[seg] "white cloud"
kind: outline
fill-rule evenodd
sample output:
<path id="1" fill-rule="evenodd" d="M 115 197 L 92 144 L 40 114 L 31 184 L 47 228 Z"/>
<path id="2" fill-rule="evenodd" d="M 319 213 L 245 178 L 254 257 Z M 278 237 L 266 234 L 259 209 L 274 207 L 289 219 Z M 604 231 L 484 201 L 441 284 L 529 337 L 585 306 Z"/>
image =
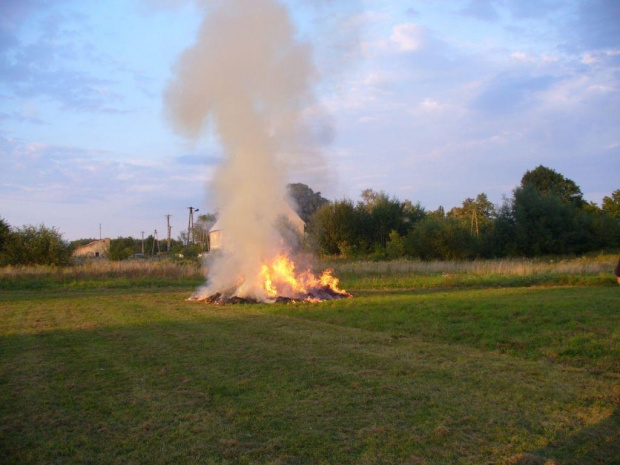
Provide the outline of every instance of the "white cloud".
<path id="1" fill-rule="evenodd" d="M 430 98 L 425 98 L 419 105 L 423 110 L 430 111 L 435 111 L 440 110 L 445 107 L 444 106 L 444 105 L 435 100 Z"/>
<path id="2" fill-rule="evenodd" d="M 608 194 L 617 187 L 620 110 L 620 55 L 614 1 L 594 0 L 569 6 L 562 0 L 463 0 L 457 3 L 418 2 L 416 18 L 405 15 L 406 7 L 393 2 L 360 0 L 345 8 L 341 2 L 323 1 L 322 15 L 303 25 L 300 40 L 311 40 L 322 84 L 317 93 L 323 107 L 308 108 L 307 121 L 328 121 L 315 127 L 326 163 L 291 168 L 291 182 L 305 182 L 329 198 L 358 196 L 360 186 L 405 195 L 431 209 L 442 203 L 447 209 L 483 191 L 498 200 L 518 183 L 524 171 L 542 163 L 575 180 L 585 192 Z M 72 238 L 93 235 L 80 229 L 84 223 L 97 231 L 101 221 L 112 236 L 134 234 L 165 222 L 163 214 L 172 213 L 181 226 L 188 205 L 200 203 L 221 153 L 203 150 L 167 137 L 166 126 L 154 124 L 161 107 L 159 85 L 165 81 L 170 68 L 165 58 L 185 47 L 180 38 L 162 55 L 144 53 L 144 44 L 128 42 L 121 53 L 102 32 L 124 35 L 110 23 L 103 32 L 94 12 L 89 23 L 99 27 L 94 35 L 82 27 L 79 37 L 95 47 L 92 55 L 104 53 L 129 63 L 125 48 L 154 58 L 134 64 L 152 79 L 144 99 L 130 100 L 135 84 L 124 82 L 130 71 L 120 71 L 112 61 L 98 61 L 97 67 L 73 62 L 83 53 L 65 36 L 58 45 L 33 37 L 34 53 L 5 68 L 0 119 L 0 158 L 6 161 L 0 174 L 0 192 L 3 196 L 3 215 L 14 225 L 43 222 L 72 231 Z M 123 30 L 142 23 L 147 37 L 154 23 L 126 16 Z M 171 35 L 194 28 L 181 20 L 170 29 Z M 566 21 L 577 15 L 581 20 L 571 28 Z M 294 18 L 306 22 L 311 15 L 299 14 Z M 145 108 L 140 115 L 128 112 L 132 108 Z M 57 69 L 44 59 L 59 59 Z M 33 73 L 25 64 L 39 63 Z M 6 44 L 14 50 L 21 42 Z M 602 18 L 605 28 L 595 27 Z M 329 15 L 331 7 L 341 14 Z M 109 112 L 126 112 L 120 117 Z"/>
<path id="3" fill-rule="evenodd" d="M 587 64 L 592 64 L 598 62 L 599 60 L 598 58 L 591 54 L 588 53 L 584 55 L 581 61 L 582 63 Z"/>
<path id="4" fill-rule="evenodd" d="M 411 23 L 405 23 L 394 26 L 390 39 L 392 43 L 399 51 L 406 52 L 415 52 L 421 50 L 425 45 L 427 34 L 425 28 L 417 24 Z"/>
<path id="5" fill-rule="evenodd" d="M 514 52 L 510 55 L 513 59 L 517 60 L 524 61 L 529 61 L 529 58 L 527 54 L 522 52 Z"/>

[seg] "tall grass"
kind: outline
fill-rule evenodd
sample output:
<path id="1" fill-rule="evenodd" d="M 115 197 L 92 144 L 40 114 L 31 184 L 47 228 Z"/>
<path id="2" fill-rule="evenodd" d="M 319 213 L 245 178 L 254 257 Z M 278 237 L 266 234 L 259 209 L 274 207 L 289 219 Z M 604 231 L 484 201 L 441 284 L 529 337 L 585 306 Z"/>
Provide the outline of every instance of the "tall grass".
<path id="1" fill-rule="evenodd" d="M 319 261 L 317 269 L 333 268 L 343 285 L 356 289 L 454 287 L 489 286 L 524 286 L 548 284 L 559 285 L 604 285 L 616 283 L 612 271 L 617 259 L 616 255 L 602 254 L 578 258 L 530 259 L 508 259 L 465 261 L 441 261 L 425 262 L 413 260 L 378 261 L 353 261 L 332 259 Z M 40 266 L 10 266 L 0 268 L 0 289 L 93 288 L 121 288 L 132 287 L 197 286 L 205 280 L 204 272 L 197 262 L 178 262 L 170 260 L 131 260 L 116 262 L 104 260 L 91 260 L 68 267 Z"/>
<path id="2" fill-rule="evenodd" d="M 91 260 L 77 265 L 66 267 L 59 267 L 39 265 L 35 266 L 9 266 L 0 268 L 0 288 L 8 289 L 13 288 L 25 288 L 76 287 L 80 288 L 103 287 L 126 287 L 146 285 L 193 285 L 205 279 L 199 265 L 193 262 L 176 262 L 169 260 L 133 260 L 123 261 Z"/>
<path id="3" fill-rule="evenodd" d="M 542 274 L 590 274 L 609 273 L 615 267 L 618 256 L 609 254 L 588 257 L 556 259 L 490 259 L 470 261 L 434 261 L 428 262 L 416 260 L 374 261 L 351 261 L 323 260 L 322 265 L 332 268 L 337 272 L 365 275 L 416 274 L 461 274 L 526 276 Z"/>
<path id="4" fill-rule="evenodd" d="M 615 285 L 616 280 L 612 272 L 618 256 L 608 254 L 578 258 L 518 259 L 506 259 L 463 261 L 438 261 L 428 262 L 409 260 L 385 261 L 353 261 L 333 260 L 323 261 L 321 266 L 333 268 L 336 276 L 340 278 L 343 287 L 348 290 L 407 289 L 482 287 L 519 287 L 561 285 L 595 286 L 604 285 Z"/>

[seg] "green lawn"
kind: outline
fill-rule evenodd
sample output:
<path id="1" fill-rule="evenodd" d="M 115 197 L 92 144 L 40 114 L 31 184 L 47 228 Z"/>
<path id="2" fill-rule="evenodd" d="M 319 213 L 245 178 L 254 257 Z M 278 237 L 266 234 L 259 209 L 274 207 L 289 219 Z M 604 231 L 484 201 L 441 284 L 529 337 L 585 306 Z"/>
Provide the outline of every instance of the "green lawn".
<path id="1" fill-rule="evenodd" d="M 351 464 L 447 464 L 522 463 L 575 464 L 620 463 L 620 289 L 606 284 L 583 287 L 444 288 L 421 290 L 365 290 L 358 285 L 353 299 L 313 304 L 215 306 L 185 301 L 192 288 L 15 290 L 0 293 L 0 462 L 10 464 L 190 464 L 194 463 Z"/>

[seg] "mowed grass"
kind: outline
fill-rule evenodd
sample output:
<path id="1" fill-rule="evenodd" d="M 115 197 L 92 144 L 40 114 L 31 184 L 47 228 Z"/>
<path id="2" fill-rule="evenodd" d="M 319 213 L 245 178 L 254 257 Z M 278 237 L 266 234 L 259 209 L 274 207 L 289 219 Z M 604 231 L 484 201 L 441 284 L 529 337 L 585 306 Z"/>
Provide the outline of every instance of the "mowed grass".
<path id="1" fill-rule="evenodd" d="M 575 464 L 618 463 L 620 452 L 620 288 L 604 285 L 493 288 L 375 289 L 356 288 L 354 299 L 311 304 L 238 305 L 216 306 L 186 301 L 193 288 L 16 290 L 0 293 L 0 463 L 91 464 L 190 464 L 194 463 L 353 464 L 447 464 L 520 463 Z"/>

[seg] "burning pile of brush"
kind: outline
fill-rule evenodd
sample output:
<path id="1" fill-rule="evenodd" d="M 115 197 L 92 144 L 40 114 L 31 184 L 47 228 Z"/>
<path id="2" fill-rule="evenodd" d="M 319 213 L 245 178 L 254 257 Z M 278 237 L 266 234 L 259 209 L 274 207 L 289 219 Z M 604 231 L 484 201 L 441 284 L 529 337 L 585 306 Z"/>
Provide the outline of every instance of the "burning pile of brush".
<path id="1" fill-rule="evenodd" d="M 296 301 L 317 301 L 349 297 L 348 293 L 338 288 L 338 281 L 329 271 L 317 277 L 309 271 L 296 272 L 294 263 L 280 246 L 283 236 L 277 226 L 284 211 L 281 207 L 286 196 L 287 168 L 294 167 L 304 173 L 307 166 L 321 166 L 309 159 L 319 153 L 315 147 L 316 129 L 328 124 L 314 96 L 317 73 L 313 60 L 311 44 L 300 42 L 286 5 L 280 0 L 228 0 L 219 2 L 200 0 L 206 10 L 194 44 L 182 53 L 173 70 L 173 76 L 165 93 L 165 104 L 170 120 L 179 134 L 198 140 L 210 131 L 216 135 L 224 158 L 212 175 L 211 191 L 218 206 L 218 222 L 224 237 L 218 253 L 210 253 L 205 262 L 207 282 L 189 299 L 217 303 Z"/>
<path id="2" fill-rule="evenodd" d="M 318 277 L 309 269 L 296 273 L 294 262 L 286 254 L 278 254 L 271 262 L 262 266 L 259 275 L 258 289 L 254 289 L 253 295 L 238 295 L 242 284 L 240 278 L 234 287 L 227 291 L 217 292 L 210 294 L 207 287 L 199 289 L 189 300 L 210 303 L 222 304 L 231 303 L 251 303 L 264 302 L 268 303 L 281 302 L 317 302 L 352 297 L 349 293 L 339 288 L 339 280 L 332 275 L 332 270 L 326 270 Z"/>

